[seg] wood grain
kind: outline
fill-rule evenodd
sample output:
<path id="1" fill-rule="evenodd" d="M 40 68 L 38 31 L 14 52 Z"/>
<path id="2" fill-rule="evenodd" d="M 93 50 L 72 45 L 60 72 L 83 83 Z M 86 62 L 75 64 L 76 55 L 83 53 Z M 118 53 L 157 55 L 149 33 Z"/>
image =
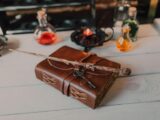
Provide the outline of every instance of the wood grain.
<path id="1" fill-rule="evenodd" d="M 64 120 L 68 119 L 79 120 L 81 119 L 86 120 L 90 119 L 95 120 L 99 119 L 104 120 L 108 119 L 111 120 L 119 119 L 120 120 L 159 120 L 160 104 L 160 63 L 159 65 L 160 57 L 160 38 L 159 34 L 152 25 L 143 25 L 140 29 L 139 38 L 133 50 L 127 53 L 121 53 L 116 50 L 114 41 L 108 42 L 104 46 L 93 49 L 92 52 L 94 52 L 101 56 L 104 56 L 109 59 L 121 63 L 125 67 L 131 68 L 133 72 L 132 76 L 118 79 L 117 80 L 106 96 L 101 105 L 98 109 L 92 110 L 75 100 L 71 98 L 64 96 L 60 92 L 36 79 L 34 73 L 34 66 L 43 59 L 27 55 L 16 53 L 7 53 L 2 57 L 0 59 L 0 120 L 26 120 L 30 119 L 37 120 Z M 36 43 L 36 42 L 31 34 L 25 35 L 21 35 L 9 36 L 9 47 L 15 48 L 42 53 L 47 55 L 51 53 L 60 47 L 64 45 L 68 45 L 77 49 L 81 49 L 81 47 L 77 46 L 69 40 L 68 36 L 71 32 L 62 33 L 58 33 L 60 37 L 59 39 L 59 43 L 54 45 L 48 46 L 42 46 Z M 64 41 L 61 39 L 65 39 Z"/>

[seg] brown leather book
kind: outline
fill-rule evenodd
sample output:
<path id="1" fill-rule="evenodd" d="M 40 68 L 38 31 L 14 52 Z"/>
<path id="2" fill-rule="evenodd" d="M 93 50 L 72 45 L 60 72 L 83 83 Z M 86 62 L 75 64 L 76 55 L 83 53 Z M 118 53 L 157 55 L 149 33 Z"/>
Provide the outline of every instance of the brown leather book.
<path id="1" fill-rule="evenodd" d="M 118 76 L 118 73 L 109 72 L 97 70 L 94 71 L 86 69 L 82 69 L 81 72 L 78 66 L 67 65 L 61 62 L 57 62 L 50 60 L 45 59 L 45 60 L 41 62 L 37 65 L 35 70 L 36 76 L 38 79 L 52 86 L 62 92 L 64 95 L 73 97 L 86 105 L 92 108 L 96 108 L 100 103 L 112 84 L 113 84 L 115 80 Z M 95 54 L 89 54 L 82 51 L 78 50 L 65 46 L 59 49 L 49 56 L 52 56 L 72 61 L 77 61 L 87 63 L 92 63 L 99 66 L 103 66 L 115 68 L 120 68 L 120 64 L 113 62 L 101 57 L 99 57 Z M 75 68 L 78 68 L 77 72 Z"/>

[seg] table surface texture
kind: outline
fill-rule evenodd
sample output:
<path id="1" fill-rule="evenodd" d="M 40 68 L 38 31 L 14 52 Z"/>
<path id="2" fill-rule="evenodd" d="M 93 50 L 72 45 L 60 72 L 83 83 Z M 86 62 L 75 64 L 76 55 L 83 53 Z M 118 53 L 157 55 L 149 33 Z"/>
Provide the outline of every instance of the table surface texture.
<path id="1" fill-rule="evenodd" d="M 134 47 L 131 51 L 123 53 L 118 51 L 116 48 L 114 40 L 106 43 L 102 47 L 98 47 L 91 50 L 91 52 L 98 54 L 98 55 L 122 64 L 123 67 L 128 67 L 132 69 L 132 75 L 128 77 L 118 78 L 105 97 L 101 104 L 97 109 L 93 110 L 73 99 L 65 96 L 55 89 L 36 79 L 35 74 L 35 68 L 36 64 L 40 62 L 43 58 L 33 56 L 20 53 L 14 52 L 7 53 L 0 58 L 0 120 L 118 120 L 160 120 L 160 33 L 153 25 L 149 24 L 140 25 L 138 36 L 138 41 L 134 43 Z M 41 53 L 48 55 L 64 45 L 70 46 L 74 48 L 81 49 L 81 47 L 76 45 L 70 41 L 70 32 L 60 32 L 56 34 L 58 34 L 59 38 L 59 42 L 55 44 L 48 46 L 43 46 L 37 43 L 34 39 L 33 34 L 8 35 L 9 41 L 9 47 L 16 49 L 29 51 Z"/>

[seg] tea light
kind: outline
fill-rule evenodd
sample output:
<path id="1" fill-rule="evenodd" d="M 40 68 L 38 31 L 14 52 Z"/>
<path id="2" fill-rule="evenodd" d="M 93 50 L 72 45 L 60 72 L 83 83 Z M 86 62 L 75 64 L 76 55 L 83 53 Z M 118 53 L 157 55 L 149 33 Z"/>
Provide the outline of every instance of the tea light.
<path id="1" fill-rule="evenodd" d="M 88 52 L 90 49 L 94 47 L 103 45 L 103 44 L 105 41 L 106 33 L 100 29 L 85 27 L 87 28 L 81 28 L 77 30 L 74 31 L 71 35 L 71 40 L 76 43 L 76 44 L 84 47 L 84 51 Z"/>
<path id="2" fill-rule="evenodd" d="M 83 32 L 83 35 L 88 36 L 90 36 L 94 34 L 92 30 L 90 28 L 86 28 Z"/>

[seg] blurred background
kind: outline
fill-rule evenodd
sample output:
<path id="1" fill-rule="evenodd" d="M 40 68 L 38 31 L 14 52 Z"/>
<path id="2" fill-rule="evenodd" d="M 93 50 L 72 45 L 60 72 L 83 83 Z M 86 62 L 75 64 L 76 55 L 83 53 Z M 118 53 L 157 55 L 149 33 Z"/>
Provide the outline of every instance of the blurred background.
<path id="1" fill-rule="evenodd" d="M 41 7 L 47 8 L 48 16 L 48 21 L 55 26 L 57 31 L 75 29 L 81 26 L 89 25 L 93 24 L 97 27 L 112 27 L 114 24 L 114 20 L 117 13 L 116 14 L 117 7 L 119 3 L 119 0 L 1 0 L 0 5 L 0 26 L 2 27 L 4 32 L 11 33 L 26 33 L 33 32 L 33 31 L 37 25 L 36 13 L 38 9 L 43 8 Z M 148 23 L 152 22 L 154 18 L 156 18 L 160 17 L 160 4 L 160 0 L 129 0 L 128 3 L 130 6 L 134 6 L 137 7 L 138 15 L 137 13 L 137 18 L 140 24 Z M 96 12 L 95 10 L 96 7 Z"/>

